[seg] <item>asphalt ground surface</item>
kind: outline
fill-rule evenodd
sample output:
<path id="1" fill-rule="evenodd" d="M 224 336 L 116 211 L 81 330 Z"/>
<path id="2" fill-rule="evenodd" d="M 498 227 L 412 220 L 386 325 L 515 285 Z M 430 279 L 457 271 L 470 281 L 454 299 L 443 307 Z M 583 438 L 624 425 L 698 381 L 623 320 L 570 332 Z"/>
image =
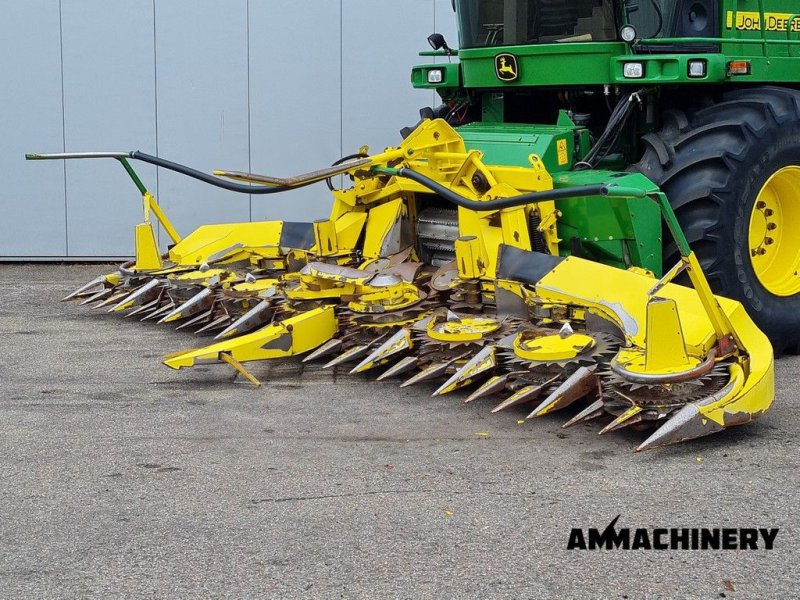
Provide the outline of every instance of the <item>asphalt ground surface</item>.
<path id="1" fill-rule="evenodd" d="M 636 455 L 631 452 L 644 433 L 597 435 L 598 427 L 585 425 L 562 431 L 560 425 L 572 412 L 518 424 L 524 413 L 491 415 L 487 401 L 463 405 L 456 396 L 431 400 L 432 384 L 406 388 L 287 362 L 253 365 L 254 373 L 270 383 L 260 390 L 232 377 L 230 366 L 210 366 L 175 372 L 159 364 L 162 354 L 202 344 L 203 339 L 149 323 L 139 323 L 57 300 L 104 270 L 104 266 L 0 265 L 0 477 L 0 597 L 273 598 L 799 598 L 798 501 L 799 358 L 790 356 L 777 363 L 777 396 L 773 409 L 756 423 L 683 445 Z M 780 527 L 772 551 L 567 551 L 570 528 L 604 527 L 619 513 L 618 527 Z"/>

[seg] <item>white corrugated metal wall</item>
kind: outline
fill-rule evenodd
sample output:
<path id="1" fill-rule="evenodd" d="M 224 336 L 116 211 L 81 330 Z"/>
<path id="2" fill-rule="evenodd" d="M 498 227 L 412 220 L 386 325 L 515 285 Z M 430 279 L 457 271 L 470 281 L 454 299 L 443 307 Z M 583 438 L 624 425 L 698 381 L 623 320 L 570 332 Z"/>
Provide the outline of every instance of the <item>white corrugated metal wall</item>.
<path id="1" fill-rule="evenodd" d="M 132 227 L 142 219 L 138 192 L 114 161 L 26 162 L 22 156 L 29 151 L 142 150 L 204 170 L 227 168 L 288 176 L 324 166 L 368 143 L 375 150 L 399 142 L 399 128 L 417 121 L 417 109 L 435 102 L 432 93 L 411 89 L 410 71 L 431 32 L 441 30 L 455 46 L 455 26 L 450 0 L 105 0 L 0 0 L 5 30 L 0 39 L 0 167 L 4 215 L 0 220 L 0 259 L 84 259 L 131 256 L 133 249 Z M 141 164 L 135 165 L 148 186 L 153 190 L 182 234 L 203 223 L 268 219 L 308 220 L 326 215 L 330 200 L 323 185 L 271 197 L 245 196 L 213 188 L 178 175 Z"/>

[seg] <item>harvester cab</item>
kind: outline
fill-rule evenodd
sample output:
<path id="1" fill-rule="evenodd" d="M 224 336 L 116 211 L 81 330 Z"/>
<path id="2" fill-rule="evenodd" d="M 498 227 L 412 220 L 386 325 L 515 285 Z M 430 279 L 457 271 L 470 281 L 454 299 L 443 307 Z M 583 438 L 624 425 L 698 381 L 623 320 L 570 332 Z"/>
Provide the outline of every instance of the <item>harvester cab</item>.
<path id="1" fill-rule="evenodd" d="M 497 398 L 492 411 L 524 409 L 530 418 L 570 409 L 565 426 L 591 420 L 602 421 L 601 433 L 629 427 L 651 430 L 638 450 L 694 438 L 750 421 L 766 411 L 774 398 L 772 341 L 779 352 L 796 346 L 800 329 L 800 239 L 786 232 L 800 213 L 800 94 L 792 88 L 800 78 L 794 55 L 799 22 L 784 0 L 761 0 L 753 34 L 752 16 L 721 0 L 486 0 L 455 0 L 461 47 L 454 51 L 440 34 L 428 38 L 437 61 L 413 68 L 413 85 L 438 91 L 443 105 L 423 110 L 417 126 L 404 129 L 397 145 L 374 154 L 364 148 L 320 171 L 284 178 L 229 170 L 208 174 L 140 152 L 28 155 L 32 159 L 112 158 L 123 164 L 143 197 L 144 221 L 135 230 L 136 258 L 70 294 L 66 299 L 215 336 L 210 345 L 166 355 L 164 364 L 177 370 L 208 362 L 226 363 L 255 384 L 261 384 L 246 363 L 299 355 L 303 361 L 411 384 L 434 382 L 433 396 L 462 393 L 466 402 Z M 254 194 L 288 193 L 299 187 L 326 182 L 333 197 L 330 217 L 313 223 L 261 222 L 204 226 L 182 238 L 130 165 L 136 159 L 233 191 Z M 156 222 L 173 243 L 165 253 L 158 247 Z M 333 185 L 341 174 L 349 184 L 342 190 Z"/>

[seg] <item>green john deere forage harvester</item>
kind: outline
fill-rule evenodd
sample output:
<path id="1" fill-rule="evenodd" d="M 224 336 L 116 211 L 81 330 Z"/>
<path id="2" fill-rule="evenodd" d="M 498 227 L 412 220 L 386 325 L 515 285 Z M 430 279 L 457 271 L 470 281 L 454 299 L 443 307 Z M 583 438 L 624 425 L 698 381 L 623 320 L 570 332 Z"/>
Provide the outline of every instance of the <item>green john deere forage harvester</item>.
<path id="1" fill-rule="evenodd" d="M 800 333 L 800 20 L 789 0 L 455 0 L 461 48 L 453 51 L 440 34 L 429 37 L 437 62 L 413 68 L 413 86 L 437 90 L 444 104 L 423 111 L 419 125 L 405 129 L 398 145 L 373 155 L 364 148 L 321 171 L 285 178 L 224 170 L 210 175 L 140 152 L 33 155 L 29 158 L 114 158 L 123 164 L 144 197 L 145 219 L 136 229 L 136 258 L 70 294 L 87 304 L 216 336 L 204 347 L 168 354 L 165 365 L 178 369 L 205 362 L 225 363 L 258 384 L 242 363 L 298 355 L 355 373 L 380 373 L 381 380 L 404 376 L 404 385 L 436 381 L 435 396 L 469 389 L 466 402 L 498 396 L 495 411 L 526 406 L 529 418 L 581 405 L 565 424 L 605 419 L 604 432 L 631 426 L 654 429 L 639 450 L 709 434 L 759 417 L 773 402 L 773 352 L 797 351 Z M 312 223 L 272 222 L 208 225 L 182 238 L 132 168 L 131 160 L 145 161 L 238 193 L 273 194 L 327 180 L 334 198 L 330 218 Z M 163 254 L 156 244 L 151 214 L 174 243 Z M 347 174 L 352 185 L 336 190 L 332 177 Z"/>
<path id="2" fill-rule="evenodd" d="M 525 164 L 531 151 L 541 156 L 557 187 L 609 180 L 609 170 L 642 172 L 665 193 L 690 244 L 698 257 L 714 292 L 741 302 L 758 326 L 769 336 L 777 353 L 799 351 L 800 335 L 800 4 L 787 0 L 462 0 L 455 2 L 461 49 L 451 51 L 440 36 L 430 36 L 436 51 L 426 54 L 451 57 L 450 63 L 415 67 L 412 78 L 415 87 L 436 89 L 447 104 L 435 111 L 457 127 L 469 147 L 482 150 L 488 163 Z M 673 266 L 679 259 L 678 247 L 665 235 L 661 244 L 660 226 L 651 217 L 584 203 L 559 204 L 559 251 L 622 267 L 638 266 L 656 270 Z"/>

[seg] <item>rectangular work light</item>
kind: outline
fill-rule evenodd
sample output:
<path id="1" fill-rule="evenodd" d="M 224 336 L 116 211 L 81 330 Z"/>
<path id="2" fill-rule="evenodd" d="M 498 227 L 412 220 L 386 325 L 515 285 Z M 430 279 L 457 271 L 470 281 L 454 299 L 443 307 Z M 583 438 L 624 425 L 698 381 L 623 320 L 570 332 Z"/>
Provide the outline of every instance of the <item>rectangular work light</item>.
<path id="1" fill-rule="evenodd" d="M 644 64 L 641 62 L 627 62 L 623 64 L 623 77 L 631 79 L 640 79 L 644 77 Z"/>
<path id="2" fill-rule="evenodd" d="M 430 69 L 427 74 L 427 80 L 429 84 L 437 84 L 442 83 L 444 78 L 444 74 L 442 69 Z"/>

